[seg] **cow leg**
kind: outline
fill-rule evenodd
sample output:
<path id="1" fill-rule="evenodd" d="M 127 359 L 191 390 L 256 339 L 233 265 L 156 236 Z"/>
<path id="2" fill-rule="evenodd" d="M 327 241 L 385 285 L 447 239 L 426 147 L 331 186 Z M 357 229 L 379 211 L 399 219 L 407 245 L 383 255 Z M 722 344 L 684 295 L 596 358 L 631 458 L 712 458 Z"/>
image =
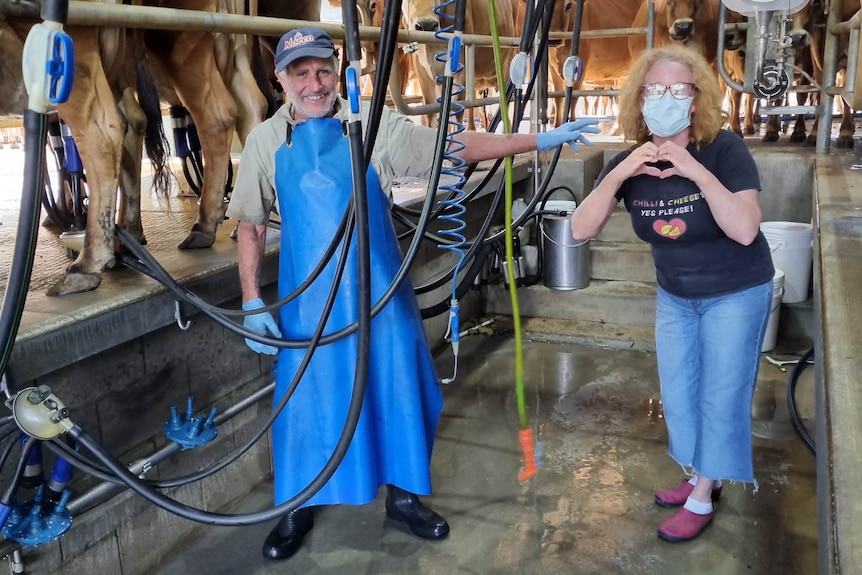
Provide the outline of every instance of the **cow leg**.
<path id="1" fill-rule="evenodd" d="M 776 115 L 770 115 L 767 124 L 765 133 L 761 141 L 769 143 L 778 141 L 781 122 L 780 116 Z"/>
<path id="2" fill-rule="evenodd" d="M 433 58 L 433 53 L 429 56 L 428 47 L 423 45 L 418 52 L 411 54 L 417 79 L 420 87 L 424 103 L 429 104 L 435 102 L 437 97 L 436 82 L 434 75 L 424 64 L 429 58 Z M 432 113 L 426 116 L 427 126 L 435 127 L 435 117 Z"/>
<path id="3" fill-rule="evenodd" d="M 214 243 L 217 226 L 222 222 L 224 215 L 224 190 L 230 158 L 230 146 L 236 122 L 237 107 L 215 65 L 213 38 L 211 34 L 195 33 L 183 33 L 177 40 L 170 55 L 167 67 L 169 71 L 177 94 L 193 118 L 199 134 L 204 162 L 204 175 L 198 217 L 189 234 L 179 245 L 179 249 L 193 249 L 209 247 Z"/>
<path id="4" fill-rule="evenodd" d="M 67 103 L 58 106 L 58 111 L 75 136 L 83 165 L 86 171 L 89 190 L 89 201 L 84 245 L 76 260 L 68 267 L 63 278 L 48 289 L 48 295 L 63 295 L 93 290 L 100 284 L 102 270 L 114 265 L 114 237 L 116 198 L 122 144 L 125 128 L 103 70 L 100 58 L 97 34 L 90 31 L 75 35 L 76 64 L 75 69 L 75 86 Z"/>
<path id="5" fill-rule="evenodd" d="M 143 231 L 141 217 L 141 161 L 143 150 L 144 135 L 147 125 L 147 118 L 138 103 L 131 89 L 126 89 L 121 97 L 119 107 L 126 120 L 127 126 L 122 151 L 120 179 L 121 201 L 119 206 L 117 220 L 119 225 L 143 245 L 147 243 Z"/>
<path id="6" fill-rule="evenodd" d="M 741 103 L 742 93 L 734 89 L 730 89 L 729 104 L 730 102 L 729 119 L 729 129 L 738 135 L 743 137 L 743 133 L 741 128 L 739 119 Z"/>
<path id="7" fill-rule="evenodd" d="M 755 104 L 753 95 L 747 93 L 742 95 L 744 102 L 744 116 L 742 129 L 744 135 L 751 135 L 755 134 L 754 121 L 753 117 L 754 115 L 754 104 Z"/>
<path id="8" fill-rule="evenodd" d="M 853 136 L 855 131 L 855 127 L 852 115 L 852 109 L 842 96 L 841 101 L 843 108 L 842 121 L 839 130 L 839 135 L 837 141 L 837 147 L 844 149 L 852 149 L 854 146 Z"/>
<path id="9" fill-rule="evenodd" d="M 234 56 L 234 68 L 229 87 L 230 92 L 237 106 L 236 131 L 243 146 L 250 131 L 266 117 L 267 103 L 256 82 L 251 67 L 251 60 L 250 48 L 247 41 L 247 36 L 237 35 Z"/>
<path id="10" fill-rule="evenodd" d="M 566 90 L 565 81 L 562 76 L 561 67 L 559 60 L 559 50 L 549 50 L 549 58 L 550 62 L 549 67 L 551 83 L 555 92 Z M 565 122 L 568 116 L 567 110 L 564 110 L 565 97 L 554 97 L 554 104 L 553 125 L 558 126 Z"/>
<path id="11" fill-rule="evenodd" d="M 797 115 L 792 132 L 790 136 L 790 142 L 804 142 L 806 139 L 805 113 L 801 113 Z M 797 92 L 796 97 L 797 105 L 802 106 L 806 105 L 808 98 L 808 94 L 804 92 Z M 802 82 L 803 84 L 807 84 L 807 82 Z"/>

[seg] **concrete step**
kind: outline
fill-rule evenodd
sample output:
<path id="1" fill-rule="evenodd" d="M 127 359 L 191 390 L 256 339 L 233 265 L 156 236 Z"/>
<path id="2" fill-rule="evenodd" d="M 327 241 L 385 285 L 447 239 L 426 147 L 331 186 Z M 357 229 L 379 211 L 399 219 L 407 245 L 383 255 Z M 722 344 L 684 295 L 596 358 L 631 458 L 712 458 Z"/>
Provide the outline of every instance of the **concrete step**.
<path id="1" fill-rule="evenodd" d="M 645 282 L 592 280 L 590 285 L 582 289 L 567 291 L 552 290 L 541 284 L 518 288 L 519 308 L 528 331 L 547 335 L 554 334 L 585 339 L 636 342 L 638 346 L 648 348 L 654 345 L 655 297 L 656 285 Z M 501 316 L 511 316 L 511 300 L 508 291 L 500 284 L 491 284 L 483 287 L 485 313 Z"/>
<path id="2" fill-rule="evenodd" d="M 644 282 L 592 280 L 588 286 L 582 289 L 566 291 L 552 290 L 541 284 L 518 288 L 519 305 L 521 316 L 580 320 L 604 323 L 638 325 L 654 325 L 654 300 L 657 286 Z M 508 292 L 500 282 L 483 286 L 484 307 L 485 313 L 511 315 L 511 300 Z"/>
<path id="3" fill-rule="evenodd" d="M 593 241 L 590 245 L 591 269 L 590 277 L 595 280 L 643 282 L 655 283 L 656 279 L 654 265 L 649 245 L 643 242 L 638 243 Z"/>
<path id="4" fill-rule="evenodd" d="M 616 209 L 602 231 L 595 240 L 606 242 L 620 242 L 643 243 L 635 234 L 631 224 L 630 214 L 623 208 L 621 207 Z"/>
<path id="5" fill-rule="evenodd" d="M 587 346 L 643 351 L 655 351 L 654 326 L 641 326 L 613 324 L 567 319 L 527 317 L 521 319 L 522 330 L 528 339 L 560 343 L 572 343 Z M 501 335 L 513 331 L 513 317 L 509 315 L 494 315 L 493 331 Z"/>

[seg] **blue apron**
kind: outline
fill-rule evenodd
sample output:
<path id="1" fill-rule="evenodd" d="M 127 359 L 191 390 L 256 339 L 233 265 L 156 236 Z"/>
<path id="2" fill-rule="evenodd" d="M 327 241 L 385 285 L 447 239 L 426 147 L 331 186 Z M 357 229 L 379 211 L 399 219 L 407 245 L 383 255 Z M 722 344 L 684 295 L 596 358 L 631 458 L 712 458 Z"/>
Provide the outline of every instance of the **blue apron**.
<path id="1" fill-rule="evenodd" d="M 345 503 L 359 505 L 375 500 L 380 486 L 389 483 L 423 496 L 431 493 L 430 462 L 435 433 L 442 406 L 442 397 L 412 286 L 405 280 L 391 302 L 372 320 L 370 358 L 367 388 L 358 426 L 345 458 L 328 483 L 305 506 Z M 282 223 L 278 296 L 283 297 L 305 280 L 323 255 L 340 222 L 353 189 L 348 141 L 339 119 L 312 119 L 294 127 L 288 141 L 275 154 L 275 182 Z M 276 504 L 283 503 L 307 486 L 330 458 L 345 422 L 354 380 L 358 334 L 354 334 L 337 342 L 318 347 L 293 396 L 272 427 L 272 442 Z M 372 167 L 366 174 L 371 243 L 372 304 L 379 301 L 401 264 L 402 256 L 389 214 L 390 204 Z M 323 272 L 303 294 L 279 310 L 279 326 L 286 339 L 309 339 L 318 322 L 335 274 L 340 247 Z M 354 236 L 345 270 L 324 334 L 329 334 L 357 320 L 356 240 Z M 281 349 L 276 366 L 275 404 L 280 400 L 294 376 L 306 350 Z"/>

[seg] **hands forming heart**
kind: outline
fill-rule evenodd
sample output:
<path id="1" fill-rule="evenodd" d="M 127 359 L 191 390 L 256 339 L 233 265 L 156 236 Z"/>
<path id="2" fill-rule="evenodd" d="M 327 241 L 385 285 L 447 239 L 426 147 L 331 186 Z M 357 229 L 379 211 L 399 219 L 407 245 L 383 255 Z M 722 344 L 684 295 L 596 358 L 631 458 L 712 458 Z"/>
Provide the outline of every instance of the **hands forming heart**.
<path id="1" fill-rule="evenodd" d="M 652 142 L 647 142 L 632 152 L 619 166 L 627 173 L 626 177 L 631 177 L 643 174 L 663 179 L 676 175 L 693 180 L 699 169 L 703 169 L 700 163 L 691 156 L 687 149 L 671 141 L 667 141 L 658 146 Z M 666 167 L 655 164 L 664 164 L 670 167 Z"/>

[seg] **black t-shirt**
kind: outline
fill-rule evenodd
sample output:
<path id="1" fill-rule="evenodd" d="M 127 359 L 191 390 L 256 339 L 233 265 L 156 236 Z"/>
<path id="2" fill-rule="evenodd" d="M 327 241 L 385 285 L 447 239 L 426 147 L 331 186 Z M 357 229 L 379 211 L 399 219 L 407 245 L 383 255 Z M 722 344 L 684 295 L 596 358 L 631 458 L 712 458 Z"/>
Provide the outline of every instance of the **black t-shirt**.
<path id="1" fill-rule="evenodd" d="M 770 281 L 775 273 L 768 244 L 761 231 L 750 246 L 745 246 L 727 237 L 715 221 L 707 203 L 696 184 L 687 178 L 677 176 L 661 179 L 646 175 L 639 175 L 625 181 L 616 194 L 630 213 L 633 227 L 637 236 L 650 244 L 655 265 L 658 284 L 668 292 L 679 297 L 690 299 L 714 297 L 739 291 Z M 713 142 L 696 147 L 690 143 L 687 147 L 688 152 L 718 178 L 731 193 L 753 189 L 760 190 L 760 181 L 756 165 L 743 140 L 733 133 L 722 130 Z M 597 179 L 597 184 L 632 151 L 626 151 L 619 154 L 607 164 Z M 670 167 L 668 163 L 658 168 Z"/>

